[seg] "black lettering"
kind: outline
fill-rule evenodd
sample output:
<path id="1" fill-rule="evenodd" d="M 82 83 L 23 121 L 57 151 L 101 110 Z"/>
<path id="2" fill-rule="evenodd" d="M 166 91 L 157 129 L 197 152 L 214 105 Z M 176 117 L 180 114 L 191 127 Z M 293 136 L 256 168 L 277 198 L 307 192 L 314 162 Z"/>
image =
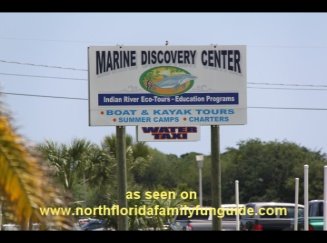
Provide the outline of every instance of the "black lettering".
<path id="1" fill-rule="evenodd" d="M 119 54 L 120 68 L 123 68 L 123 53 L 126 53 L 122 51 L 120 51 Z"/>
<path id="2" fill-rule="evenodd" d="M 156 55 L 156 51 L 152 51 L 151 54 L 151 63 L 154 64 L 156 63 L 157 59 Z"/>
<path id="3" fill-rule="evenodd" d="M 233 50 L 228 50 L 228 70 L 233 71 L 234 67 L 233 69 L 233 55 L 232 57 L 233 53 Z"/>
<path id="4" fill-rule="evenodd" d="M 213 67 L 214 67 L 214 61 L 213 63 L 214 59 L 214 51 L 213 50 L 209 50 L 208 53 L 208 66 Z"/>
<path id="5" fill-rule="evenodd" d="M 239 71 L 237 72 L 241 73 L 240 62 L 240 52 L 239 50 L 235 50 L 234 53 L 234 70 L 235 72 Z"/>
<path id="6" fill-rule="evenodd" d="M 132 66 L 136 66 L 136 51 L 131 51 L 130 61 L 131 59 L 130 64 Z"/>
<path id="7" fill-rule="evenodd" d="M 122 57 L 123 61 L 121 64 L 122 67 L 128 67 L 130 62 L 130 59 L 129 52 L 123 52 L 123 59 Z"/>
<path id="8" fill-rule="evenodd" d="M 223 68 L 226 69 L 226 57 L 227 51 L 225 50 L 223 50 L 222 49 L 221 54 L 223 57 Z"/>
<path id="9" fill-rule="evenodd" d="M 187 64 L 185 63 L 190 64 L 189 55 L 190 55 L 189 51 L 184 51 L 184 63 Z"/>
<path id="10" fill-rule="evenodd" d="M 114 61 L 113 65 L 114 63 L 113 67 L 113 70 L 121 68 L 119 66 L 119 53 L 118 51 L 114 51 L 113 54 L 113 63 Z"/>
<path id="11" fill-rule="evenodd" d="M 106 69 L 105 61 L 106 63 L 105 52 L 106 51 L 101 51 L 101 55 L 100 56 L 100 51 L 96 51 L 96 73 L 97 75 L 103 73 L 101 72 L 106 72 L 105 67 Z"/>
<path id="12" fill-rule="evenodd" d="M 206 55 L 207 57 L 207 51 L 202 51 L 201 58 L 202 63 L 203 65 L 207 65 L 207 60 L 203 57 Z"/>
<path id="13" fill-rule="evenodd" d="M 177 53 L 176 51 L 172 51 L 170 52 L 171 54 L 171 58 L 173 63 L 175 63 L 177 55 Z M 179 53 L 179 50 L 178 52 Z"/>
<path id="14" fill-rule="evenodd" d="M 161 63 L 159 64 L 163 63 L 163 53 L 161 50 L 158 52 L 157 61 L 158 59 L 158 63 Z"/>
<path id="15" fill-rule="evenodd" d="M 216 51 L 215 54 L 215 62 L 214 60 L 215 64 L 215 68 L 216 67 L 218 66 L 220 69 L 221 65 L 221 58 L 220 51 Z"/>
<path id="16" fill-rule="evenodd" d="M 111 53 L 112 52 L 108 51 L 107 61 L 106 72 L 108 72 L 108 70 L 113 70 L 112 64 Z"/>
<path id="17" fill-rule="evenodd" d="M 147 55 L 146 51 L 141 51 L 141 64 L 144 65 L 147 63 Z"/>
<path id="18" fill-rule="evenodd" d="M 192 59 L 192 64 L 195 64 L 195 61 L 196 51 L 190 51 L 190 52 Z M 204 63 L 204 65 L 205 65 L 205 64 Z"/>
<path id="19" fill-rule="evenodd" d="M 164 54 L 164 58 L 166 63 L 170 63 L 170 55 L 169 51 L 166 51 Z"/>

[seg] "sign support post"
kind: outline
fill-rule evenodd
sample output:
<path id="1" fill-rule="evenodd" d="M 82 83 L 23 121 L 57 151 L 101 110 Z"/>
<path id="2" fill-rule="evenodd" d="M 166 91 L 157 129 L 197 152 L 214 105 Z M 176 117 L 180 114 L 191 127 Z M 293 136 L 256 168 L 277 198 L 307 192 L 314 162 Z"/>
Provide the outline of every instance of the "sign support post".
<path id="1" fill-rule="evenodd" d="M 221 172 L 220 155 L 220 151 L 219 126 L 215 125 L 211 125 L 211 152 L 212 156 L 211 161 L 212 159 L 211 170 L 212 174 L 211 175 L 212 198 L 212 204 L 211 206 L 216 209 L 220 208 L 221 206 Z M 215 217 L 213 217 L 212 222 L 212 230 L 215 231 L 221 231 L 221 218 Z"/>
<path id="2" fill-rule="evenodd" d="M 117 156 L 118 172 L 118 202 L 119 208 L 127 208 L 127 201 L 126 197 L 127 187 L 126 164 L 126 148 L 125 127 L 123 126 L 116 126 L 116 152 Z M 124 231 L 128 230 L 128 216 L 126 215 L 118 215 L 118 230 Z"/>

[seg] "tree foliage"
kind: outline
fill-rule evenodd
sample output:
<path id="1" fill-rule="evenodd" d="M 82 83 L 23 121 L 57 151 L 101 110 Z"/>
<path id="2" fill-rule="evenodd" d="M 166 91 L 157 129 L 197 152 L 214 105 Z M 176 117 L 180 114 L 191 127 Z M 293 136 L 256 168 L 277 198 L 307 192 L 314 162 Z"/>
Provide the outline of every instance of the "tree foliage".
<path id="1" fill-rule="evenodd" d="M 60 206 L 64 205 L 62 194 L 54 185 L 48 177 L 47 169 L 39 163 L 38 159 L 30 153 L 28 149 L 24 144 L 24 140 L 16 134 L 10 123 L 8 116 L 0 113 L 0 198 L 5 201 L 6 209 L 5 214 L 22 226 L 22 229 L 28 229 L 29 223 L 36 222 L 40 222 L 44 225 L 51 222 L 61 227 L 69 228 L 71 224 L 69 219 L 63 216 L 44 217 L 40 213 L 40 207 Z"/>
<path id="2" fill-rule="evenodd" d="M 298 177 L 303 183 L 303 168 L 304 164 L 308 164 L 310 168 L 309 172 L 310 182 L 310 198 L 315 199 L 322 198 L 323 188 L 323 167 L 326 163 L 326 156 L 320 152 L 311 151 L 294 143 L 285 141 L 281 142 L 274 141 L 268 142 L 263 142 L 257 139 L 251 139 L 251 140 L 240 142 L 237 148 L 228 148 L 227 152 L 222 155 L 223 171 L 222 175 L 223 197 L 230 201 L 234 201 L 234 181 L 239 179 L 240 187 L 240 199 L 242 202 L 257 201 L 273 201 L 294 202 L 294 190 L 295 178 Z M 303 184 L 300 185 L 300 200 L 303 200 Z"/>
<path id="3" fill-rule="evenodd" d="M 322 198 L 323 188 L 323 167 L 326 163 L 326 156 L 319 151 L 313 151 L 291 142 L 284 141 L 280 142 L 276 141 L 264 142 L 257 139 L 252 139 L 240 142 L 236 148 L 228 148 L 226 152 L 221 154 L 222 174 L 222 203 L 235 203 L 234 181 L 239 179 L 240 185 L 240 200 L 242 204 L 252 201 L 269 201 L 294 202 L 294 178 L 298 176 L 303 183 L 303 164 L 310 164 L 310 199 Z M 70 145 L 58 144 L 47 142 L 39 147 L 51 164 L 55 166 L 57 179 L 73 194 L 75 201 L 84 201 L 87 206 L 109 205 L 117 204 L 117 177 L 116 136 L 112 135 L 104 137 L 101 147 L 84 140 L 74 140 Z M 186 191 L 193 191 L 198 192 L 198 183 L 199 177 L 197 164 L 195 158 L 197 153 L 192 152 L 184 154 L 179 157 L 173 154 L 165 154 L 155 149 L 150 148 L 147 144 L 133 141 L 132 136 L 126 135 L 126 151 L 128 186 L 128 191 L 173 191 L 177 192 Z M 161 228 L 168 218 L 155 217 L 130 216 L 129 221 L 131 229 L 154 227 Z M 211 206 L 211 156 L 205 156 L 203 170 L 203 199 L 204 205 Z M 152 200 L 141 199 L 128 199 L 129 207 L 142 206 L 167 205 L 175 203 L 184 204 L 188 203 L 195 204 L 198 200 L 190 200 L 168 201 L 164 199 Z M 301 182 L 300 191 L 300 203 L 303 198 L 303 186 Z M 108 218 L 115 224 L 116 218 Z"/>

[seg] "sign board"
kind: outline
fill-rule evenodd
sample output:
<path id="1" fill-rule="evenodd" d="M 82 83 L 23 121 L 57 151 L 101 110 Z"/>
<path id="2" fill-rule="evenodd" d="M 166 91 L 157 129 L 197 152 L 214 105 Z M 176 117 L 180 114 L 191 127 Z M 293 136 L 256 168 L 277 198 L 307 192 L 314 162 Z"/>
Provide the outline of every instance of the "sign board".
<path id="1" fill-rule="evenodd" d="M 246 124 L 247 118 L 246 71 L 246 46 L 220 45 L 210 46 L 93 46 L 88 48 L 89 86 L 89 125 L 94 126 L 118 126 L 123 125 L 152 126 L 183 126 L 206 125 L 227 125 Z"/>
<path id="2" fill-rule="evenodd" d="M 149 126 L 137 126 L 137 140 L 140 141 L 153 142 L 160 141 L 158 142 L 165 141 L 174 141 L 178 142 L 193 141 L 199 141 L 200 139 L 200 126 L 172 126 L 168 127 L 160 126 L 153 127 Z"/>

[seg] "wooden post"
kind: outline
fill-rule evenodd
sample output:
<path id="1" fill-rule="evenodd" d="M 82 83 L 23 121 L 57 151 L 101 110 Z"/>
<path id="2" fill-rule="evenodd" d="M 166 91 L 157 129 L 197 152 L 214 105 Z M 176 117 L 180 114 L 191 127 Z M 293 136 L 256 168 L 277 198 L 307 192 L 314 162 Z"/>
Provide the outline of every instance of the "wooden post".
<path id="1" fill-rule="evenodd" d="M 126 197 L 127 187 L 126 164 L 126 146 L 125 127 L 123 126 L 116 126 L 116 136 L 117 140 L 116 149 L 118 168 L 118 202 L 119 208 L 127 208 L 127 201 Z M 128 230 L 128 216 L 126 215 L 119 215 L 118 218 L 118 230 L 124 231 Z"/>
<path id="2" fill-rule="evenodd" d="M 211 176 L 212 198 L 212 204 L 211 206 L 217 210 L 217 209 L 221 207 L 221 174 L 220 155 L 220 151 L 219 126 L 215 125 L 211 125 L 211 161 L 212 159 L 211 168 L 212 166 L 211 171 L 212 172 Z M 215 217 L 213 217 L 212 224 L 212 230 L 217 231 L 221 230 L 221 218 Z"/>

